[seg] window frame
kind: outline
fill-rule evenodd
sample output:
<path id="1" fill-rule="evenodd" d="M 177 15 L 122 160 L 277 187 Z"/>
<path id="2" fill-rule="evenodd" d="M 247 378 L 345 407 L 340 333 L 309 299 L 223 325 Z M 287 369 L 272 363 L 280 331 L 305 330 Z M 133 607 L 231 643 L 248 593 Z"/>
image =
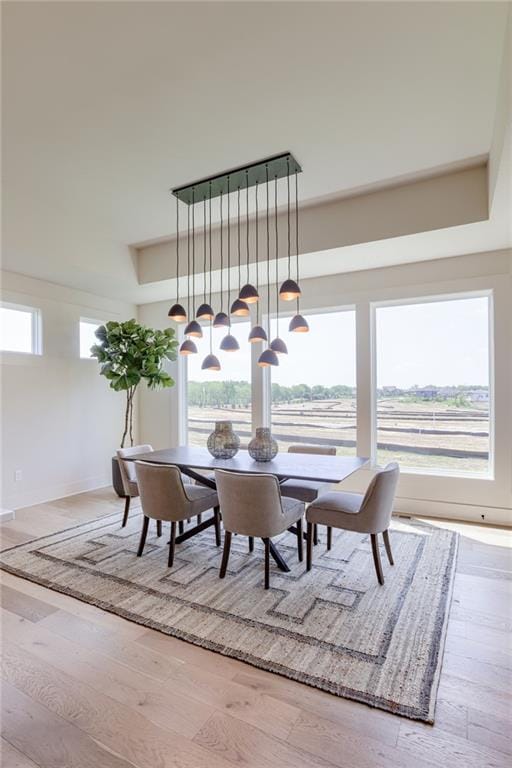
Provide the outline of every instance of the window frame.
<path id="1" fill-rule="evenodd" d="M 373 470 L 381 468 L 377 460 L 378 427 L 377 414 L 377 309 L 393 306 L 409 306 L 418 304 L 435 303 L 476 298 L 487 298 L 488 354 L 489 400 L 489 448 L 488 469 L 485 473 L 468 472 L 437 468 L 427 469 L 423 467 L 400 467 L 401 474 L 418 476 L 484 480 L 495 480 L 495 385 L 494 334 L 494 289 L 487 289 L 419 295 L 408 297 L 403 296 L 395 298 L 369 302 L 370 314 L 370 356 L 371 406 L 370 421 L 371 425 L 370 446 L 370 465 Z"/>
<path id="2" fill-rule="evenodd" d="M 0 349 L 0 354 L 6 355 L 42 356 L 42 314 L 40 309 L 29 305 L 25 305 L 12 302 L 0 301 L 0 308 L 7 309 L 27 313 L 31 315 L 31 351 L 26 351 L 16 350 Z"/>
<path id="3" fill-rule="evenodd" d="M 81 327 L 82 323 L 87 324 L 94 325 L 98 327 L 105 324 L 105 320 L 98 320 L 93 318 L 80 316 L 78 323 L 78 355 L 80 360 L 97 360 L 89 354 L 88 356 L 83 356 L 81 353 Z"/>

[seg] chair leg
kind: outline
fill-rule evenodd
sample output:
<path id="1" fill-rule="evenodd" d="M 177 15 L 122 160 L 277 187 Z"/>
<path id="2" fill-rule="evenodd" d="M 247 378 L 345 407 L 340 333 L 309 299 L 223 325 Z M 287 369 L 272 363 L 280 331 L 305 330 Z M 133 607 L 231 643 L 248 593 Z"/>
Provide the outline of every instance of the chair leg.
<path id="1" fill-rule="evenodd" d="M 328 525 L 327 530 L 327 551 L 331 550 L 332 546 L 332 527 Z"/>
<path id="2" fill-rule="evenodd" d="M 303 519 L 302 517 L 296 522 L 297 536 L 297 543 L 298 561 L 301 562 L 303 561 Z"/>
<path id="3" fill-rule="evenodd" d="M 221 539 L 220 516 L 220 509 L 218 505 L 214 509 L 214 518 L 215 536 L 216 546 L 221 546 Z"/>
<path id="4" fill-rule="evenodd" d="M 318 545 L 319 540 L 318 539 L 318 525 L 316 524 L 314 524 L 313 529 L 314 529 L 313 536 L 313 542 L 315 546 Z"/>
<path id="5" fill-rule="evenodd" d="M 267 590 L 270 586 L 270 538 L 265 538 L 263 539 L 265 551 L 265 564 L 264 562 L 265 571 L 264 588 Z"/>
<path id="6" fill-rule="evenodd" d="M 202 514 L 198 514 L 197 517 L 197 523 L 198 525 L 201 524 L 202 520 Z"/>
<path id="7" fill-rule="evenodd" d="M 377 534 L 371 534 L 371 540 L 372 550 L 375 568 L 379 584 L 384 585 L 384 579 L 381 562 L 378 543 Z"/>
<path id="8" fill-rule="evenodd" d="M 142 556 L 146 540 L 149 524 L 149 517 L 145 516 L 143 518 L 143 522 L 139 547 L 137 552 L 137 556 L 140 557 Z"/>
<path id="9" fill-rule="evenodd" d="M 184 533 L 184 523 L 183 521 L 179 521 L 178 526 L 179 533 L 180 535 Z"/>
<path id="10" fill-rule="evenodd" d="M 125 499 L 125 506 L 123 518 L 122 523 L 122 527 L 125 527 L 127 524 L 129 513 L 131 498 L 130 496 L 126 496 Z"/>
<path id="11" fill-rule="evenodd" d="M 169 544 L 168 567 L 172 567 L 174 559 L 175 546 L 176 532 L 176 522 L 171 522 L 171 534 Z"/>
<path id="12" fill-rule="evenodd" d="M 309 522 L 307 524 L 307 558 L 306 567 L 308 571 L 311 570 L 312 566 L 313 542 L 313 524 Z"/>
<path id="13" fill-rule="evenodd" d="M 249 548 L 249 553 L 252 553 L 254 550 L 254 537 L 250 536 L 249 538 L 248 536 Z"/>
<path id="14" fill-rule="evenodd" d="M 225 529 L 224 536 L 224 543 L 223 554 L 219 576 L 220 578 L 224 578 L 226 574 L 229 557 L 230 551 L 232 533 L 226 530 Z"/>
<path id="15" fill-rule="evenodd" d="M 161 520 L 157 520 L 157 536 L 160 537 L 162 536 L 162 522 Z"/>
<path id="16" fill-rule="evenodd" d="M 391 548 L 389 537 L 389 532 L 390 531 L 386 530 L 382 534 L 387 555 L 390 565 L 394 565 L 394 561 Z"/>

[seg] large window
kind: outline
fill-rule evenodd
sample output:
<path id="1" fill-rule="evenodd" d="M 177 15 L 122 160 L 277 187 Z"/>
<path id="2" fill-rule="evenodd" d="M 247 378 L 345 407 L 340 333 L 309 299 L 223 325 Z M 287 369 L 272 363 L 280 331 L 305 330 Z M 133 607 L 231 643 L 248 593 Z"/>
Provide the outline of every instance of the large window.
<path id="1" fill-rule="evenodd" d="M 288 319 L 280 320 L 280 335 L 287 345 L 289 354 L 279 356 L 279 366 L 271 369 L 272 417 L 272 432 L 281 450 L 286 451 L 291 444 L 310 444 L 335 446 L 339 455 L 350 455 L 356 452 L 356 355 L 355 310 L 307 314 L 310 332 L 306 334 L 288 333 Z M 271 322 L 272 339 L 276 334 L 277 324 L 275 318 Z"/>
<path id="2" fill-rule="evenodd" d="M 79 325 L 80 357 L 83 358 L 91 358 L 91 346 L 98 344 L 98 340 L 95 334 L 96 331 L 103 323 L 99 321 L 91 320 L 81 319 Z"/>
<path id="3" fill-rule="evenodd" d="M 226 329 L 213 329 L 213 349 L 221 364 L 221 370 L 217 372 L 201 370 L 201 365 L 204 358 L 209 351 L 209 327 L 203 326 L 204 339 L 195 339 L 199 353 L 187 357 L 188 373 L 188 444 L 205 447 L 208 436 L 214 428 L 214 422 L 218 420 L 231 420 L 235 431 L 240 437 L 242 446 L 246 446 L 251 438 L 251 345 L 248 341 L 250 322 L 233 323 L 231 332 L 238 340 L 240 348 L 237 352 L 219 352 L 220 341 L 226 333 Z"/>
<path id="4" fill-rule="evenodd" d="M 0 309 L 0 350 L 5 351 L 35 354 L 40 354 L 40 314 L 38 310 L 33 308 L 14 305 L 2 305 Z"/>
<path id="5" fill-rule="evenodd" d="M 380 465 L 396 459 L 403 468 L 454 473 L 488 474 L 490 470 L 489 305 L 489 296 L 464 296 L 459 298 L 421 301 L 376 307 L 377 394 L 377 460 Z"/>

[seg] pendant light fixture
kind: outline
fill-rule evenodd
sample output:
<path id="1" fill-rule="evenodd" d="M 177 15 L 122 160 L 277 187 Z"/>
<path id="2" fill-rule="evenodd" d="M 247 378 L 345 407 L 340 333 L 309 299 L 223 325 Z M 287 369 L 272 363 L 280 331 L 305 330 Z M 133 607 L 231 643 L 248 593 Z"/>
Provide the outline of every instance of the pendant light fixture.
<path id="1" fill-rule="evenodd" d="M 179 323 L 185 322 L 187 319 L 187 315 L 185 309 L 181 304 L 179 298 L 180 271 L 179 246 L 179 199 L 176 197 L 176 278 L 177 290 L 176 302 L 169 310 L 168 315 L 174 322 Z"/>
<path id="2" fill-rule="evenodd" d="M 290 224 L 290 178 L 289 157 L 287 160 L 287 215 L 288 237 L 288 277 L 281 286 L 279 293 L 280 298 L 285 301 L 290 301 L 298 298 L 301 294 L 300 288 L 297 282 L 291 278 L 291 247 Z"/>
<path id="3" fill-rule="evenodd" d="M 259 213 L 258 190 L 258 183 L 256 180 L 255 189 L 255 252 L 256 274 L 256 293 L 258 293 L 259 287 Z M 256 305 L 256 325 L 251 329 L 248 340 L 251 343 L 267 342 L 267 335 L 265 329 L 259 324 L 260 314 L 260 301 Z"/>
<path id="4" fill-rule="evenodd" d="M 192 210 L 192 289 L 191 304 L 193 308 L 195 296 L 195 191 L 193 188 L 192 193 L 193 197 Z M 195 320 L 190 320 L 186 327 L 184 332 L 186 336 L 189 336 L 198 338 L 202 338 L 203 334 L 200 324 Z M 189 317 L 191 316 L 190 307 L 189 308 Z"/>
<path id="5" fill-rule="evenodd" d="M 274 207 L 275 229 L 275 266 L 276 280 L 275 284 L 276 288 L 276 336 L 272 341 L 270 345 L 270 349 L 277 354 L 287 354 L 288 352 L 286 344 L 279 336 L 279 295 L 278 291 L 279 253 L 278 221 L 277 210 L 278 186 L 277 176 L 276 175 L 274 186 Z"/>
<path id="6" fill-rule="evenodd" d="M 297 285 L 299 282 L 299 221 L 298 198 L 298 180 L 297 171 L 295 171 L 295 228 L 296 262 L 296 269 Z M 289 331 L 297 333 L 305 333 L 309 332 L 309 326 L 306 319 L 302 315 L 300 312 L 300 296 L 298 296 L 297 301 L 296 314 L 291 320 L 289 326 Z"/>
<path id="7" fill-rule="evenodd" d="M 206 245 L 206 196 L 203 200 L 203 290 L 203 302 L 198 309 L 196 313 L 196 318 L 199 319 L 211 321 L 214 317 L 214 313 L 211 306 L 206 300 L 206 289 L 207 273 L 206 254 L 207 250 Z M 211 204 L 211 183 L 210 185 L 210 206 Z"/>
<path id="8" fill-rule="evenodd" d="M 240 186 L 238 186 L 237 195 L 237 232 L 238 254 L 238 283 L 239 295 L 241 288 L 241 254 L 240 231 Z M 230 313 L 233 315 L 242 317 L 249 316 L 250 312 L 248 305 L 241 298 L 237 297 L 231 306 Z"/>
<path id="9" fill-rule="evenodd" d="M 189 316 L 190 316 L 190 255 L 190 206 L 187 211 L 187 308 Z M 184 356 L 197 353 L 197 348 L 195 344 L 191 339 L 187 338 L 182 343 L 179 350 L 180 355 Z"/>
<path id="10" fill-rule="evenodd" d="M 247 278 L 247 282 L 241 289 L 238 298 L 248 304 L 256 303 L 259 299 L 259 294 L 255 287 L 250 282 L 250 272 L 249 235 L 249 186 L 248 171 L 246 171 L 246 258 Z"/>
<path id="11" fill-rule="evenodd" d="M 269 219 L 269 191 L 268 170 L 268 166 L 267 164 L 265 169 L 266 181 L 266 229 L 267 251 L 267 313 L 268 321 L 270 324 L 270 242 Z M 280 364 L 276 353 L 269 347 L 261 353 L 257 362 L 260 367 L 278 366 Z"/>
<path id="12" fill-rule="evenodd" d="M 228 175 L 227 180 L 227 193 L 228 197 L 227 202 L 227 216 L 228 220 L 227 235 L 228 272 L 228 307 L 229 305 L 230 296 L 231 254 L 231 233 L 230 228 L 231 224 L 230 205 L 230 178 Z M 239 345 L 237 340 L 231 333 L 231 319 L 229 316 L 228 320 L 229 324 L 228 329 L 228 334 L 221 340 L 220 349 L 227 352 L 233 352 L 239 350 Z"/>
<path id="13" fill-rule="evenodd" d="M 224 295 L 223 288 L 223 232 L 224 228 L 223 219 L 223 194 L 221 189 L 220 196 L 220 303 L 221 301 L 220 311 L 216 315 L 213 322 L 213 327 L 216 328 L 229 326 L 229 317 L 223 310 Z M 229 302 L 229 296 L 228 298 L 228 304 Z"/>
<path id="14" fill-rule="evenodd" d="M 213 353 L 212 328 L 212 317 L 210 321 L 209 337 L 210 345 L 210 351 L 203 361 L 202 366 L 202 370 L 207 370 L 218 371 L 221 367 L 218 358 Z M 211 307 L 212 260 L 211 220 L 211 184 L 210 184 L 209 207 L 209 226 L 208 231 L 209 235 L 208 239 L 209 243 L 209 268 L 208 272 L 209 276 L 209 306 Z M 205 300 L 206 298 L 206 257 L 205 259 Z M 206 217 L 206 210 L 205 212 L 205 219 Z"/>

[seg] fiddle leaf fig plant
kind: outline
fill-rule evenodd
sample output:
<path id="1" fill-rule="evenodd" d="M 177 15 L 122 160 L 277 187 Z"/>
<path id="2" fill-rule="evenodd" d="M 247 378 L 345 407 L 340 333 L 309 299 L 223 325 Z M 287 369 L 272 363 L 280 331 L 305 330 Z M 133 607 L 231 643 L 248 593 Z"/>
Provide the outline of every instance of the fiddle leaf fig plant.
<path id="1" fill-rule="evenodd" d="M 140 382 L 144 380 L 150 389 L 173 387 L 175 382 L 163 367 L 165 360 L 176 360 L 178 343 L 173 329 L 167 327 L 164 331 L 148 328 L 132 319 L 124 322 L 109 321 L 94 332 L 99 342 L 91 347 L 91 355 L 96 358 L 101 366 L 100 374 L 106 377 L 113 391 L 126 391 L 126 403 L 123 434 L 119 447 L 123 448 L 128 435 L 133 446 L 133 406 L 135 393 Z"/>

